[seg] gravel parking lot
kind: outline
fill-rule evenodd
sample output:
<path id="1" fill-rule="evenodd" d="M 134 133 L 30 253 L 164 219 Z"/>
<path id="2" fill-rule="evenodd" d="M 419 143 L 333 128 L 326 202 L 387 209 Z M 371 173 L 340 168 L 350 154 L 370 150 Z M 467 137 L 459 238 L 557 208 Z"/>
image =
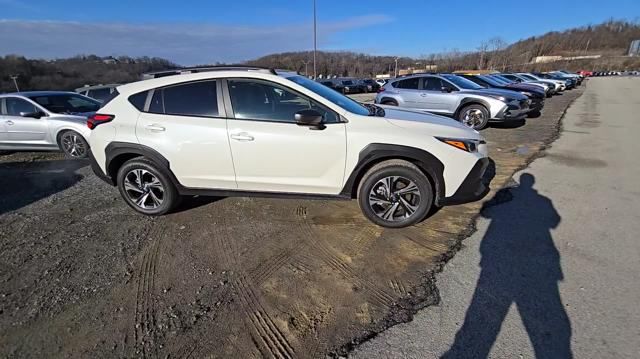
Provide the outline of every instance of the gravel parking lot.
<path id="1" fill-rule="evenodd" d="M 408 321 L 417 310 L 440 301 L 433 277 L 461 246 L 461 239 L 471 233 L 482 202 L 444 208 L 417 226 L 393 231 L 375 226 L 362 217 L 355 201 L 338 202 L 247 198 L 195 198 L 186 202 L 178 212 L 159 218 L 143 217 L 127 208 L 116 189 L 108 186 L 92 175 L 87 162 L 65 160 L 57 153 L 14 153 L 0 156 L 0 343 L 0 356 L 19 357 L 67 356 L 78 357 L 223 357 L 232 354 L 239 357 L 322 357 L 327 353 L 344 354 L 359 342 L 399 322 Z M 500 125 L 484 130 L 495 166 L 492 194 L 510 182 L 512 174 L 532 160 L 558 133 L 560 119 L 571 102 L 581 95 L 583 88 L 549 99 L 542 115 L 511 126 Z"/>

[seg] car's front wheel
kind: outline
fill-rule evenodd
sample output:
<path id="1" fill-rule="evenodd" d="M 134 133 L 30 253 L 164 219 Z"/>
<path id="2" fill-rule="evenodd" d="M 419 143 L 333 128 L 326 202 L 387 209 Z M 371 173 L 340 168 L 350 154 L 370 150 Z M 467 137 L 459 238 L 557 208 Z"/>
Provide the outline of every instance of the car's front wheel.
<path id="1" fill-rule="evenodd" d="M 87 157 L 89 152 L 89 146 L 87 142 L 82 135 L 72 130 L 68 130 L 60 134 L 59 139 L 59 147 L 64 153 L 66 157 L 71 158 L 81 159 Z"/>
<path id="2" fill-rule="evenodd" d="M 144 158 L 135 158 L 126 162 L 119 170 L 117 176 L 117 184 L 120 192 L 125 201 L 130 207 L 139 212 L 146 215 L 162 215 L 167 213 L 173 209 L 179 202 L 180 198 L 176 188 L 168 177 L 156 164 Z"/>
<path id="3" fill-rule="evenodd" d="M 476 130 L 480 130 L 486 127 L 488 123 L 489 119 L 489 112 L 484 106 L 476 104 L 472 104 L 464 107 L 460 111 L 458 115 L 458 120 L 465 125 Z"/>
<path id="4" fill-rule="evenodd" d="M 363 213 L 370 221 L 383 227 L 396 228 L 406 227 L 417 223 L 425 218 L 433 204 L 433 193 L 432 186 L 428 178 L 418 167 L 411 163 L 403 160 L 388 160 L 380 163 L 372 167 L 363 177 L 358 188 L 358 202 Z"/>

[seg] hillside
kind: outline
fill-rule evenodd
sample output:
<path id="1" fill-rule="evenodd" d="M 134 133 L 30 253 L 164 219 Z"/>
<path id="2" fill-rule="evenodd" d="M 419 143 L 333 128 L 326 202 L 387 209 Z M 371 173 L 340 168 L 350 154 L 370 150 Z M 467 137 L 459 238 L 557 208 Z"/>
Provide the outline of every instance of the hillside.
<path id="1" fill-rule="evenodd" d="M 178 67 L 167 60 L 147 57 L 137 58 L 122 57 L 114 58 L 101 58 L 94 55 L 52 60 L 27 59 L 21 56 L 9 55 L 0 58 L 0 93 L 15 91 L 14 83 L 10 76 L 18 75 L 17 81 L 21 90 L 43 90 L 47 89 L 62 90 L 72 90 L 87 84 L 125 83 L 140 80 L 140 74 L 144 72 L 163 70 Z"/>
<path id="2" fill-rule="evenodd" d="M 630 42 L 635 39 L 640 39 L 640 23 L 612 20 L 598 25 L 590 25 L 559 32 L 551 32 L 521 40 L 509 45 L 499 38 L 493 38 L 478 45 L 477 51 L 467 52 L 453 51 L 446 53 L 433 54 L 419 58 L 399 58 L 399 68 L 436 64 L 439 71 L 451 71 L 463 69 L 494 68 L 502 70 L 533 69 L 543 70 L 560 65 L 572 70 L 587 68 L 607 70 L 631 66 L 640 66 L 640 59 L 621 59 L 617 57 L 626 55 Z M 393 56 L 374 56 L 349 52 L 319 52 L 317 61 L 318 65 L 318 74 L 328 74 L 342 76 L 370 76 L 376 74 L 393 72 L 395 64 Z M 304 62 L 312 59 L 312 52 L 293 52 L 269 55 L 247 62 L 248 64 L 296 70 L 304 74 L 305 66 Z M 585 61 L 565 62 L 558 64 L 544 64 L 528 65 L 534 57 L 551 55 L 572 56 L 589 54 L 603 55 L 602 59 Z M 310 62 L 309 73 L 313 72 Z"/>

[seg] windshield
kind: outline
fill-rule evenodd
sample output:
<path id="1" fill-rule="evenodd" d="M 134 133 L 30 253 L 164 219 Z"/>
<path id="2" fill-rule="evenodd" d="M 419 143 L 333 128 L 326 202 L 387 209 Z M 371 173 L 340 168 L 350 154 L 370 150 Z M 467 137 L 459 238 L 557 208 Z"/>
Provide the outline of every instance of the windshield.
<path id="1" fill-rule="evenodd" d="M 364 106 L 348 97 L 347 97 L 332 89 L 302 76 L 292 76 L 286 78 L 302 86 L 324 98 L 336 105 L 337 105 L 352 113 L 365 116 L 369 115 L 370 111 Z"/>
<path id="2" fill-rule="evenodd" d="M 501 80 L 508 84 L 514 83 L 515 82 L 507 78 L 500 75 L 491 75 L 497 79 Z"/>
<path id="3" fill-rule="evenodd" d="M 61 94 L 39 95 L 30 96 L 28 97 L 49 111 L 55 113 L 65 114 L 66 113 L 75 113 L 96 112 L 100 107 L 100 102 L 77 94 Z"/>
<path id="4" fill-rule="evenodd" d="M 443 75 L 444 78 L 452 82 L 457 86 L 463 89 L 483 89 L 485 88 L 471 81 L 459 76 L 453 75 Z"/>
<path id="5" fill-rule="evenodd" d="M 492 86 L 502 86 L 505 84 L 498 79 L 494 78 L 493 78 L 489 76 L 478 75 L 478 76 L 476 77 Z"/>
<path id="6" fill-rule="evenodd" d="M 537 79 L 534 77 L 530 75 L 524 74 L 519 74 L 520 77 L 524 77 L 525 79 L 532 80 L 536 81 Z"/>

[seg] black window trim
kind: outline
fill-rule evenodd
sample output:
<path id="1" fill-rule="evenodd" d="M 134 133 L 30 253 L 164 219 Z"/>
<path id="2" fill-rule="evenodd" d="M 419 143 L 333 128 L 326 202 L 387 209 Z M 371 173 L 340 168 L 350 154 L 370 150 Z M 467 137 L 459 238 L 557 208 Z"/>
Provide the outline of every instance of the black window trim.
<path id="1" fill-rule="evenodd" d="M 176 83 L 147 90 L 147 96 L 142 112 L 156 115 L 169 116 L 191 117 L 198 118 L 207 118 L 224 119 L 228 118 L 225 108 L 222 104 L 223 100 L 221 83 L 223 79 L 217 78 L 210 78 L 208 79 L 204 79 L 192 81 L 187 81 Z M 218 116 L 185 115 L 187 114 L 172 114 L 149 112 L 151 102 L 156 90 L 162 91 L 166 88 L 191 84 L 201 82 L 211 82 L 215 80 L 216 86 L 216 92 L 218 112 Z M 163 113 L 164 111 L 164 92 L 162 92 L 163 100 Z M 128 97 L 135 95 L 135 93 Z"/>
<path id="2" fill-rule="evenodd" d="M 319 107 L 329 112 L 333 113 L 338 120 L 337 122 L 329 122 L 323 123 L 324 125 L 343 124 L 347 122 L 342 116 L 335 111 L 320 102 L 289 87 L 280 83 L 252 77 L 233 77 L 231 78 L 227 78 L 221 79 L 223 83 L 222 85 L 224 98 L 224 106 L 228 115 L 227 119 L 235 120 L 261 122 L 298 125 L 294 122 L 288 122 L 273 120 L 258 119 L 236 118 L 231 101 L 228 83 L 229 80 L 248 80 L 262 83 L 268 85 L 274 84 L 283 88 L 293 93 L 314 103 Z"/>

